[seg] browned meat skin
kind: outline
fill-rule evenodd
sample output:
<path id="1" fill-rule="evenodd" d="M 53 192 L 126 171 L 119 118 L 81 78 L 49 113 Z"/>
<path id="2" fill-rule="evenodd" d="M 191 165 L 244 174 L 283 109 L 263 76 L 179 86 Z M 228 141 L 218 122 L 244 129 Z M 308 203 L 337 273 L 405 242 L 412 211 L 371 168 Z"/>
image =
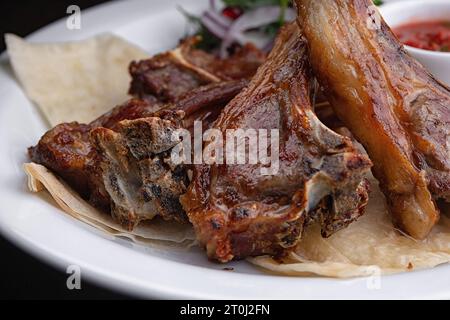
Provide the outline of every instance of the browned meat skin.
<path id="1" fill-rule="evenodd" d="M 242 47 L 237 49 L 231 56 L 225 59 L 221 59 L 212 55 L 205 56 L 205 54 L 186 54 L 186 60 L 223 80 L 251 79 L 254 75 L 259 67 L 266 59 L 266 55 L 260 50 L 252 44 L 247 44 Z"/>
<path id="2" fill-rule="evenodd" d="M 89 124 L 80 124 L 76 122 L 60 124 L 47 132 L 40 140 L 36 146 L 29 148 L 29 154 L 30 158 L 33 162 L 41 164 L 59 175 L 83 197 L 96 206 L 106 211 L 109 211 L 110 203 L 110 198 L 104 187 L 103 181 L 98 163 L 100 159 L 96 150 L 89 141 L 89 133 L 93 128 L 101 126 L 108 128 L 114 129 L 119 121 L 125 119 L 133 119 L 151 115 L 158 105 L 135 99 L 133 99 L 113 109 L 112 111 Z"/>
<path id="3" fill-rule="evenodd" d="M 250 165 L 200 165 L 195 167 L 193 179 L 187 193 L 180 198 L 181 202 L 194 226 L 199 242 L 205 246 L 209 257 L 222 262 L 265 254 L 277 254 L 295 245 L 301 236 L 304 225 L 312 219 L 321 221 L 323 235 L 327 236 L 344 227 L 361 215 L 367 202 L 367 183 L 362 176 L 370 169 L 370 160 L 354 149 L 350 140 L 331 131 L 320 122 L 312 110 L 309 97 L 308 61 L 306 57 L 306 46 L 295 23 L 283 28 L 267 61 L 260 68 L 249 86 L 227 105 L 213 126 L 225 134 L 226 129 L 278 129 L 280 138 L 279 172 L 273 176 L 261 175 L 262 164 Z"/>
<path id="4" fill-rule="evenodd" d="M 418 239 L 425 238 L 440 217 L 435 200 L 450 202 L 450 89 L 437 81 L 419 63 L 409 56 L 385 22 L 381 21 L 381 28 L 368 27 L 371 0 L 338 0 L 330 1 L 296 0 L 299 11 L 299 22 L 309 43 L 311 61 L 317 77 L 325 89 L 337 115 L 365 147 L 374 163 L 374 174 L 380 181 L 395 221 L 405 232 Z"/>
<path id="5" fill-rule="evenodd" d="M 176 49 L 156 56 L 149 59 L 131 63 L 129 69 L 130 73 L 132 77 L 132 81 L 129 93 L 138 98 L 150 100 L 157 100 L 170 103 L 174 102 L 182 95 L 193 89 L 206 84 L 228 80 L 250 79 L 255 73 L 257 69 L 265 59 L 265 55 L 255 47 L 251 45 L 247 45 L 240 49 L 227 59 L 220 59 L 208 53 L 193 48 L 198 39 L 194 38 L 190 38 L 185 41 Z"/>
<path id="6" fill-rule="evenodd" d="M 59 175 L 84 198 L 97 207 L 109 212 L 111 208 L 111 196 L 105 188 L 102 166 L 103 156 L 90 139 L 91 131 L 98 127 L 100 131 L 115 134 L 123 128 L 123 120 L 132 120 L 151 117 L 163 119 L 174 112 L 169 110 L 180 110 L 185 114 L 185 118 L 179 121 L 180 125 L 187 128 L 193 124 L 193 120 L 197 117 L 205 118 L 205 123 L 212 122 L 223 107 L 248 84 L 245 80 L 216 83 L 196 89 L 183 95 L 178 102 L 161 107 L 161 103 L 133 99 L 115 108 L 106 114 L 95 120 L 90 124 L 83 124 L 75 123 L 61 124 L 50 130 L 43 136 L 35 147 L 29 148 L 29 155 L 32 161 L 43 165 Z M 186 173 L 180 169 L 170 168 L 175 180 L 182 180 Z M 173 188 L 178 194 L 180 186 L 170 185 L 166 182 L 166 189 Z M 163 199 L 167 206 L 176 207 L 175 202 Z M 121 219 L 125 226 L 134 226 L 134 219 L 132 222 Z M 173 217 L 181 217 L 183 213 L 178 202 L 178 213 Z M 172 199 L 169 194 L 166 199 Z M 158 157 L 165 157 L 163 153 Z M 166 213 L 165 218 L 169 218 Z"/>
<path id="7" fill-rule="evenodd" d="M 165 107 L 162 103 L 156 101 L 152 101 L 136 99 L 130 99 L 121 105 L 117 106 L 93 121 L 88 125 L 92 128 L 102 127 L 110 129 L 115 131 L 119 122 L 125 120 L 131 120 L 146 117 L 153 116 L 156 112 Z"/>
<path id="8" fill-rule="evenodd" d="M 224 83 L 215 81 L 219 78 L 185 61 L 189 57 L 211 56 L 206 53 L 191 49 L 194 39 L 183 43 L 179 48 L 149 60 L 149 63 L 162 64 L 169 70 L 176 70 L 172 77 L 164 77 L 164 73 L 147 74 L 147 80 L 162 88 L 153 95 L 142 94 L 146 101 L 133 99 L 114 109 L 87 125 L 78 123 L 60 124 L 46 133 L 35 147 L 29 148 L 29 154 L 32 161 L 44 165 L 59 175 L 87 200 L 103 210 L 109 211 L 111 200 L 104 186 L 103 179 L 99 162 L 101 158 L 89 139 L 89 133 L 92 129 L 101 127 L 117 131 L 118 125 L 122 120 L 130 120 L 154 116 L 156 111 L 162 108 L 177 109 L 185 109 L 186 116 L 181 125 L 189 127 L 196 118 L 204 118 L 206 124 L 214 120 L 224 105 L 247 84 L 244 80 Z M 194 75 L 196 80 L 202 77 L 202 81 L 190 82 L 188 88 L 183 88 L 183 79 L 191 79 Z M 174 89 L 168 100 L 162 92 L 164 87 Z M 205 86 L 198 88 L 202 83 L 212 83 Z M 172 101 L 169 105 L 165 105 L 164 100 Z M 133 83 L 137 82 L 139 77 L 134 79 Z M 134 69 L 132 64 L 129 69 Z"/>
<path id="9" fill-rule="evenodd" d="M 243 89 L 248 85 L 248 80 L 242 79 L 209 84 L 198 88 L 181 96 L 179 101 L 171 105 L 167 105 L 165 109 L 176 110 L 182 110 L 185 114 L 182 120 L 182 127 L 190 130 L 193 126 L 195 120 L 200 120 L 205 128 L 208 128 L 212 122 L 216 120 L 225 105 Z"/>

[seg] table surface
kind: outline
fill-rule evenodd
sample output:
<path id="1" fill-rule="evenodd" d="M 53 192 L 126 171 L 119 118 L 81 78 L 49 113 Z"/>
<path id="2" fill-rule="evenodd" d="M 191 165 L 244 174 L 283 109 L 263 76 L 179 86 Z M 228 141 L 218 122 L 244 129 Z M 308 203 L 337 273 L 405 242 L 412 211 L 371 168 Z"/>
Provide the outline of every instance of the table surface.
<path id="1" fill-rule="evenodd" d="M 1 255 L 0 270 L 0 299 L 123 299 L 130 298 L 83 281 L 81 285 L 81 290 L 68 290 L 66 284 L 68 275 L 32 257 L 9 242 L 0 235 L 0 251 Z M 21 36 L 25 36 L 42 27 L 65 16 L 67 7 L 75 3 L 82 9 L 104 2 L 106 0 L 46 0 L 44 1 L 1 1 L 0 6 L 0 27 L 1 31 L 0 52 L 4 51 L 5 47 L 3 35 L 8 32 Z"/>

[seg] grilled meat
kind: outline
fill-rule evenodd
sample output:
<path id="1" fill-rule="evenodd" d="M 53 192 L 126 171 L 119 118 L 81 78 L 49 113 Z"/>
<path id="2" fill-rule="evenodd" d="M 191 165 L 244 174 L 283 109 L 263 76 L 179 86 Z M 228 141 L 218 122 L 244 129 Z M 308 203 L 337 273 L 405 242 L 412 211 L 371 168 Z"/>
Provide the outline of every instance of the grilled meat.
<path id="1" fill-rule="evenodd" d="M 211 84 L 194 90 L 185 94 L 178 102 L 161 107 L 162 103 L 133 99 L 127 102 L 88 124 L 71 123 L 61 124 L 50 130 L 43 136 L 35 147 L 29 148 L 29 154 L 32 161 L 43 165 L 59 175 L 84 198 L 97 207 L 107 212 L 112 209 L 115 216 L 127 227 L 131 228 L 140 221 L 152 217 L 156 211 L 142 213 L 142 217 L 137 217 L 131 213 L 136 210 L 130 206 L 127 214 L 124 205 L 118 205 L 117 189 L 105 188 L 105 180 L 110 187 L 113 172 L 108 159 L 109 153 L 105 150 L 106 140 L 111 141 L 110 136 L 120 136 L 124 131 L 126 127 L 128 131 L 139 130 L 138 124 L 143 117 L 142 123 L 163 123 L 162 127 L 148 128 L 155 131 L 166 129 L 166 124 L 169 118 L 176 115 L 176 123 L 177 127 L 190 128 L 193 124 L 194 120 L 198 118 L 204 119 L 205 126 L 215 119 L 223 106 L 242 90 L 247 83 L 246 79 Z M 164 196 L 152 199 L 144 198 L 150 201 L 157 201 L 163 203 L 157 207 L 164 218 L 182 220 L 183 212 L 180 206 L 176 204 L 174 199 L 185 190 L 183 183 L 176 185 L 179 181 L 183 182 L 186 175 L 184 168 L 163 166 L 158 172 L 164 171 L 165 177 L 172 175 L 166 179 L 153 175 L 158 182 L 153 181 L 156 191 L 158 187 L 166 191 Z M 163 160 L 165 153 L 157 152 L 152 158 L 158 157 Z M 150 205 L 146 203 L 145 208 L 155 209 L 156 204 Z M 121 146 L 121 152 L 130 152 L 126 146 Z M 116 213 L 115 208 L 120 208 L 122 214 Z M 165 206 L 169 210 L 163 211 L 160 206 Z M 150 137 L 140 136 L 144 139 Z M 138 197 L 143 195 L 130 195 Z M 153 163 L 155 170 L 157 165 Z M 164 185 L 156 185 L 164 182 Z M 147 140 L 148 144 L 153 141 Z"/>
<path id="2" fill-rule="evenodd" d="M 365 147 L 374 163 L 373 173 L 380 182 L 396 224 L 411 236 L 420 239 L 426 237 L 439 218 L 438 203 L 450 203 L 450 89 L 438 81 L 407 53 L 392 31 L 383 20 L 373 16 L 373 2 L 368 0 L 336 0 L 330 1 L 296 0 L 299 12 L 298 21 L 309 43 L 309 54 L 314 71 L 334 108 L 335 113 Z"/>
<path id="3" fill-rule="evenodd" d="M 118 145 L 125 141 L 120 138 L 126 127 L 131 133 L 140 121 L 121 123 L 125 120 L 135 120 L 143 118 L 153 118 L 142 121 L 141 125 L 171 122 L 169 118 L 175 121 L 177 126 L 190 129 L 196 119 L 201 120 L 206 128 L 217 118 L 221 110 L 247 83 L 246 78 L 251 77 L 265 57 L 259 50 L 250 45 L 244 47 L 226 60 L 221 60 L 203 51 L 194 49 L 196 39 L 191 37 L 174 50 L 156 56 L 150 59 L 129 64 L 132 78 L 130 93 L 137 97 L 128 101 L 88 124 L 70 123 L 60 124 L 46 133 L 35 147 L 29 148 L 29 155 L 32 161 L 44 165 L 59 175 L 85 199 L 97 207 L 107 212 L 111 211 L 126 227 L 131 228 L 140 221 L 152 217 L 157 209 L 165 219 L 185 220 L 184 213 L 176 199 L 186 188 L 186 168 L 168 167 L 162 162 L 167 154 L 161 153 L 150 155 L 160 159 L 158 168 L 154 158 L 153 169 L 161 174 L 155 185 L 153 194 L 159 194 L 158 189 L 165 190 L 163 196 L 158 196 L 150 200 L 158 203 L 140 204 L 151 212 L 140 211 L 137 215 L 133 213 L 138 206 L 129 204 L 128 210 L 118 195 L 119 189 L 110 187 L 115 174 L 118 179 L 122 173 L 116 172 L 106 150 L 106 145 L 109 149 L 113 140 L 117 143 L 117 150 L 129 152 L 128 147 Z M 149 198 L 148 194 L 128 195 L 140 200 Z M 141 161 L 134 159 L 131 155 L 130 161 Z M 156 172 L 151 179 L 157 179 Z M 153 130 L 163 130 L 159 127 Z"/>
<path id="4" fill-rule="evenodd" d="M 237 50 L 233 55 L 226 59 L 220 59 L 215 56 L 200 50 L 194 48 L 198 38 L 188 38 L 177 48 L 171 51 L 157 55 L 149 59 L 131 63 L 129 69 L 130 73 L 132 77 L 132 81 L 129 93 L 134 96 L 141 99 L 146 99 L 151 101 L 156 100 L 168 103 L 174 102 L 182 95 L 200 86 L 211 83 L 231 80 L 250 79 L 265 59 L 265 55 L 253 45 L 249 44 Z"/>
<path id="5" fill-rule="evenodd" d="M 106 190 L 111 199 L 111 214 L 131 231 L 140 221 L 152 219 L 156 214 L 167 220 L 188 221 L 179 202 L 179 196 L 185 192 L 189 183 L 188 174 L 189 166 L 182 164 L 174 164 L 171 160 L 171 150 L 179 142 L 172 139 L 172 134 L 178 129 L 182 128 L 191 130 L 196 119 L 203 119 L 203 125 L 207 128 L 209 123 L 216 118 L 223 106 L 242 90 L 247 83 L 246 80 L 223 82 L 199 88 L 174 105 L 169 105 L 150 116 L 140 119 L 120 121 L 113 130 L 102 127 L 91 130 L 91 138 L 100 158 L 98 163 Z"/>
<path id="6" fill-rule="evenodd" d="M 121 120 L 138 118 L 152 115 L 154 111 L 160 108 L 159 104 L 133 99 L 113 109 L 112 111 L 89 124 L 81 124 L 76 122 L 60 124 L 45 133 L 36 146 L 30 147 L 28 151 L 31 160 L 36 163 L 41 164 L 45 166 L 60 176 L 85 199 L 95 206 L 103 210 L 108 211 L 110 207 L 110 198 L 104 187 L 103 180 L 99 165 L 100 157 L 96 149 L 90 142 L 90 131 L 94 128 L 103 126 L 107 128 L 114 129 Z"/>
<path id="7" fill-rule="evenodd" d="M 279 133 L 279 138 L 265 145 L 263 140 L 250 142 L 245 139 L 245 149 L 250 150 L 259 145 L 259 153 L 273 154 L 273 144 L 279 143 L 279 157 L 273 160 L 279 164 L 278 171 L 268 175 L 262 172 L 270 166 L 260 158 L 255 164 L 223 164 L 201 165 L 195 166 L 193 179 L 187 193 L 180 198 L 190 220 L 194 226 L 199 242 L 205 246 L 209 257 L 222 262 L 265 254 L 278 254 L 288 248 L 293 248 L 300 238 L 305 224 L 315 219 L 321 222 L 323 235 L 328 236 L 352 222 L 362 214 L 368 199 L 368 186 L 363 176 L 371 167 L 370 160 L 354 148 L 350 139 L 337 134 L 323 125 L 313 112 L 309 96 L 309 65 L 306 53 L 306 43 L 294 22 L 283 28 L 268 59 L 260 68 L 248 87 L 229 103 L 212 127 L 222 132 L 224 141 L 228 144 L 227 131 L 231 129 L 254 130 L 267 130 L 271 136 L 274 131 Z"/>

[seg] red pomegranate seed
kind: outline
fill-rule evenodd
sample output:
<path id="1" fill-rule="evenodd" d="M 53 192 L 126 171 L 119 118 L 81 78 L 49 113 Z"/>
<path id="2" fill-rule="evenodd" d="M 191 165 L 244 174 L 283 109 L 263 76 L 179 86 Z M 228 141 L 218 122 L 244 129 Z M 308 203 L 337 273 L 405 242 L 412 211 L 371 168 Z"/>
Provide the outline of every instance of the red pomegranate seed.
<path id="1" fill-rule="evenodd" d="M 231 19 L 234 20 L 241 16 L 242 14 L 242 10 L 238 7 L 227 7 L 223 9 L 222 14 L 222 15 Z"/>

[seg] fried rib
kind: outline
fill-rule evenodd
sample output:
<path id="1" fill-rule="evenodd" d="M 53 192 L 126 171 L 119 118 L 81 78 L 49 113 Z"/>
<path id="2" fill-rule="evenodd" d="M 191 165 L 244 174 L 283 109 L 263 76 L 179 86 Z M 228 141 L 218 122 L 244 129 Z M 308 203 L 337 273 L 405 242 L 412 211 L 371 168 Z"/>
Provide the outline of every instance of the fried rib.
<path id="1" fill-rule="evenodd" d="M 184 168 L 166 166 L 163 160 L 167 157 L 165 153 L 173 144 L 161 134 L 171 126 L 190 128 L 197 117 L 205 120 L 205 126 L 215 120 L 221 109 L 247 85 L 246 80 L 215 83 L 198 88 L 184 95 L 178 102 L 161 107 L 162 103 L 133 99 L 114 109 L 89 124 L 70 123 L 58 125 L 46 133 L 35 147 L 29 148 L 29 154 L 32 161 L 43 165 L 59 175 L 85 199 L 95 206 L 107 212 L 112 211 L 113 215 L 125 226 L 130 229 L 142 220 L 149 219 L 159 212 L 164 218 L 185 221 L 184 212 L 178 202 L 178 196 L 185 191 L 187 185 L 185 181 L 186 173 Z M 160 150 L 151 149 L 145 157 L 153 159 L 152 167 L 147 168 L 146 178 L 135 174 L 127 180 L 142 185 L 145 178 L 147 184 L 153 183 L 156 195 L 158 188 L 165 191 L 165 195 L 150 199 L 143 194 L 128 193 L 128 201 L 123 200 L 123 189 L 127 186 L 112 188 L 112 180 L 120 181 L 127 168 L 114 166 L 107 155 L 116 156 L 113 152 L 120 152 L 119 159 L 130 157 L 130 164 L 142 160 L 143 156 L 134 157 L 127 146 L 139 138 L 142 145 L 160 143 Z M 143 126 L 152 132 L 152 136 L 147 135 L 145 130 L 141 132 Z M 121 134 L 126 132 L 128 139 L 122 139 Z M 141 189 L 131 187 L 129 192 Z"/>
<path id="2" fill-rule="evenodd" d="M 183 116 L 176 115 L 176 124 L 184 128 L 191 128 L 195 119 L 201 119 L 206 128 L 215 120 L 223 107 L 248 84 L 247 78 L 251 77 L 265 57 L 259 50 L 251 46 L 246 46 L 227 59 L 221 60 L 203 51 L 194 49 L 195 39 L 188 39 L 177 48 L 149 59 L 129 64 L 132 78 L 130 93 L 141 99 L 132 99 L 113 109 L 89 124 L 71 123 L 60 124 L 47 132 L 34 147 L 29 148 L 29 155 L 32 161 L 44 165 L 60 176 L 85 199 L 95 206 L 107 212 L 112 212 L 126 227 L 131 228 L 140 221 L 153 216 L 154 212 L 144 212 L 141 217 L 133 213 L 138 206 L 134 205 L 127 210 L 123 203 L 119 205 L 114 202 L 119 200 L 117 193 L 112 193 L 114 188 L 105 189 L 105 177 L 114 173 L 108 165 L 101 142 L 103 136 L 109 143 L 113 140 L 111 136 L 120 135 L 119 131 L 124 129 L 122 121 L 153 117 L 157 124 L 160 116 L 175 115 L 177 110 L 182 112 Z M 165 190 L 175 190 L 166 194 L 167 199 L 173 199 L 185 189 L 185 185 L 176 186 L 171 179 L 172 174 L 181 182 L 186 174 L 183 170 L 172 172 L 175 168 L 163 166 L 156 168 L 160 172 L 165 172 L 169 179 L 158 178 L 159 182 L 164 183 Z M 173 201 L 161 199 L 169 210 L 161 210 L 161 214 L 167 219 L 172 218 L 185 221 L 181 207 Z M 97 138 L 90 131 L 97 130 L 103 133 Z M 131 198 L 142 199 L 142 195 L 131 194 Z M 150 209 L 160 208 L 159 204 L 154 204 Z M 163 160 L 164 154 L 153 155 Z M 119 213 L 115 213 L 114 208 L 120 208 Z M 129 122 L 131 132 L 134 124 Z M 103 167 L 108 173 L 102 172 Z M 162 109 L 167 111 L 158 113 Z M 156 174 L 151 177 L 156 179 Z"/>
<path id="3" fill-rule="evenodd" d="M 361 215 L 367 202 L 367 183 L 363 177 L 370 167 L 370 160 L 355 149 L 349 139 L 339 135 L 323 125 L 312 111 L 309 96 L 308 61 L 306 55 L 306 45 L 295 22 L 283 28 L 267 61 L 260 68 L 249 86 L 227 105 L 213 127 L 223 133 L 225 142 L 225 132 L 229 129 L 254 129 L 279 130 L 279 171 L 274 175 L 261 175 L 261 169 L 267 167 L 267 163 L 229 165 L 225 164 L 201 165 L 195 167 L 193 179 L 187 193 L 180 198 L 190 220 L 194 226 L 199 242 L 205 246 L 209 257 L 222 262 L 263 254 L 277 254 L 295 245 L 302 234 L 303 227 L 313 219 L 321 222 L 323 235 L 328 236 L 352 222 Z M 270 143 L 266 146 L 269 155 L 271 148 Z M 251 146 L 247 140 L 247 150 Z"/>
<path id="4" fill-rule="evenodd" d="M 377 17 L 371 0 L 336 0 L 330 1 L 296 0 L 299 13 L 298 21 L 308 41 L 312 66 L 337 115 L 365 147 L 374 163 L 374 172 L 386 196 L 395 222 L 408 234 L 419 239 L 425 238 L 440 217 L 436 202 L 450 202 L 450 89 L 431 76 L 418 62 L 408 55 L 386 23 Z"/>
<path id="5" fill-rule="evenodd" d="M 51 129 L 42 136 L 37 145 L 28 149 L 30 159 L 34 162 L 43 165 L 57 174 L 84 198 L 96 207 L 108 212 L 110 209 L 110 198 L 104 187 L 103 180 L 99 165 L 100 157 L 96 149 L 90 141 L 90 132 L 93 128 L 100 127 L 106 127 L 114 130 L 117 125 L 121 120 L 128 119 L 134 119 L 146 116 L 151 116 L 155 110 L 161 109 L 160 104 L 134 99 L 131 99 L 122 105 L 118 106 L 106 114 L 89 124 L 81 124 L 76 122 L 60 124 Z"/>
<path id="6" fill-rule="evenodd" d="M 181 222 L 187 222 L 186 215 L 179 202 L 179 196 L 185 193 L 189 183 L 188 174 L 188 166 L 181 164 L 173 164 L 171 160 L 171 150 L 179 142 L 171 140 L 173 132 L 181 128 L 191 130 L 195 120 L 199 118 L 203 120 L 203 124 L 207 129 L 210 122 L 215 119 L 225 105 L 244 88 L 248 81 L 243 80 L 217 83 L 197 89 L 175 104 L 169 105 L 149 116 L 133 120 L 125 120 L 118 123 L 113 130 L 104 127 L 96 128 L 90 132 L 92 142 L 98 153 L 99 160 L 97 164 L 101 169 L 101 174 L 105 188 L 111 199 L 111 214 L 131 231 L 142 220 L 151 220 L 156 214 L 167 220 L 175 220 Z"/>
<path id="7" fill-rule="evenodd" d="M 226 59 L 220 59 L 213 55 L 201 50 L 195 49 L 195 45 L 199 40 L 195 37 L 183 41 L 180 46 L 173 50 L 155 56 L 149 59 L 131 63 L 129 69 L 132 80 L 129 93 L 137 98 L 144 99 L 152 101 L 156 99 L 165 103 L 171 103 L 176 102 L 179 97 L 194 89 L 207 84 L 233 80 L 250 79 L 255 73 L 258 67 L 262 64 L 266 57 L 260 50 L 250 44 L 238 49 L 233 55 Z"/>

